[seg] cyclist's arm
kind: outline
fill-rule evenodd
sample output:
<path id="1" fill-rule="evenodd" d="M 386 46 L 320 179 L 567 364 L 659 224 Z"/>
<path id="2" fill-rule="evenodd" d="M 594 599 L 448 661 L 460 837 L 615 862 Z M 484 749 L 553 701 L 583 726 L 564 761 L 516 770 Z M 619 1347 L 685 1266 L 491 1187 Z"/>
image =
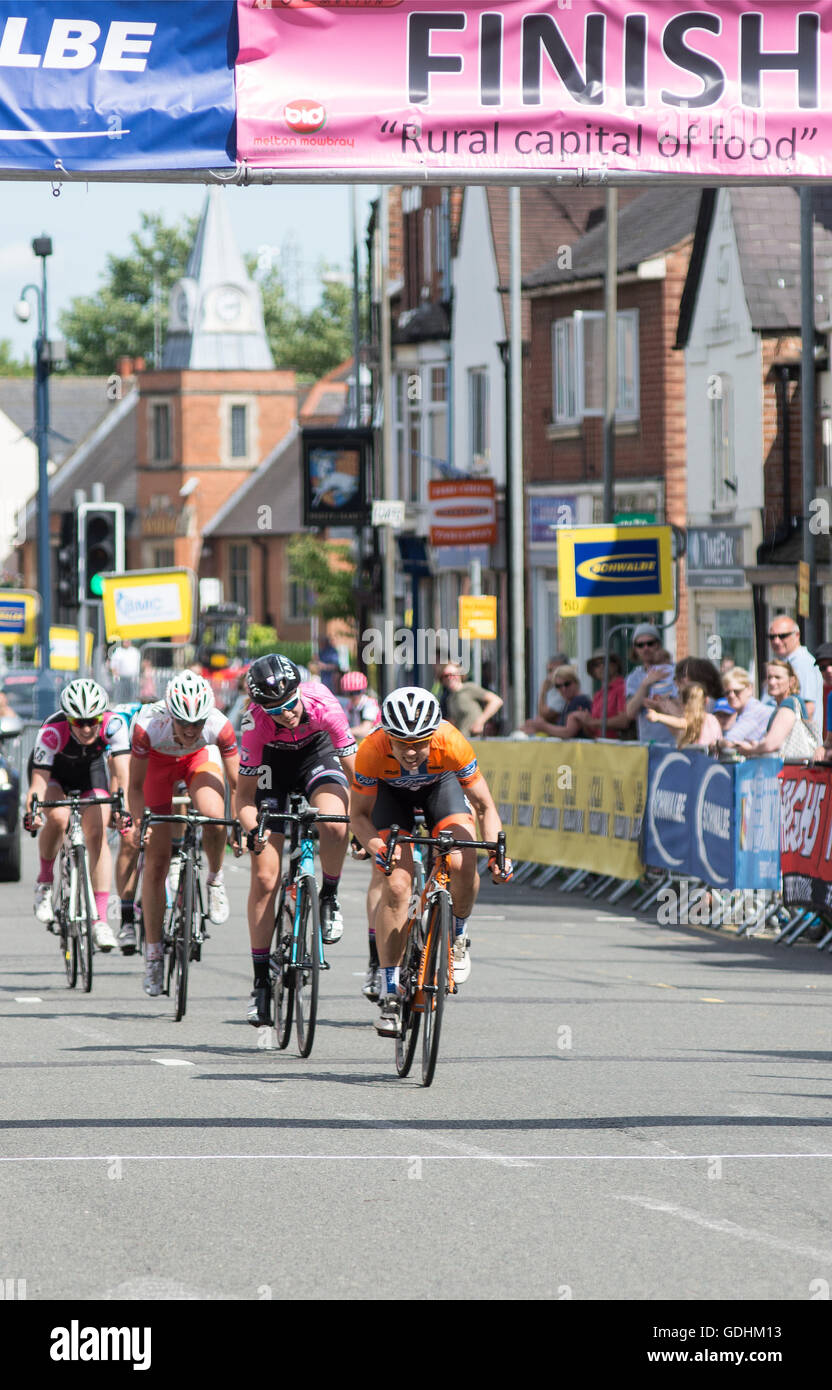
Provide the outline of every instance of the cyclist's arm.
<path id="1" fill-rule="evenodd" d="M 482 829 L 482 838 L 489 841 L 495 841 L 502 828 L 502 823 L 492 797 L 485 778 L 480 774 L 475 780 L 464 788 L 466 794 L 477 815 Z"/>
<path id="2" fill-rule="evenodd" d="M 372 814 L 376 799 L 375 794 L 365 795 L 353 789 L 350 795 L 350 828 L 351 832 L 371 857 L 384 852 L 385 847 L 384 842 L 373 823 Z"/>
<path id="3" fill-rule="evenodd" d="M 347 776 L 350 786 L 354 785 L 355 753 L 348 755 L 339 754 L 339 759 L 342 767 Z"/>
<path id="4" fill-rule="evenodd" d="M 123 752 L 116 754 L 111 754 L 108 760 L 110 779 L 109 793 L 113 797 L 118 790 L 122 790 L 122 795 L 126 797 L 128 790 L 128 775 L 131 760 L 128 753 Z"/>
<path id="5" fill-rule="evenodd" d="M 239 777 L 236 784 L 235 813 L 245 835 L 256 828 L 258 819 L 256 800 L 258 780 L 257 776 L 244 775 Z"/>
<path id="6" fill-rule="evenodd" d="M 50 777 L 50 769 L 33 767 L 31 778 L 26 801 L 26 812 L 30 812 L 33 799 L 36 795 L 39 801 L 43 801 Z"/>
<path id="7" fill-rule="evenodd" d="M 232 799 L 234 798 L 237 790 L 239 779 L 238 775 L 239 771 L 240 760 L 239 753 L 235 751 L 234 755 L 228 756 L 223 756 L 223 765 L 227 778 Z"/>
<path id="8" fill-rule="evenodd" d="M 145 808 L 145 801 L 144 790 L 148 764 L 145 758 L 131 756 L 129 760 L 129 777 L 127 790 L 128 808 L 135 827 L 140 827 Z"/>

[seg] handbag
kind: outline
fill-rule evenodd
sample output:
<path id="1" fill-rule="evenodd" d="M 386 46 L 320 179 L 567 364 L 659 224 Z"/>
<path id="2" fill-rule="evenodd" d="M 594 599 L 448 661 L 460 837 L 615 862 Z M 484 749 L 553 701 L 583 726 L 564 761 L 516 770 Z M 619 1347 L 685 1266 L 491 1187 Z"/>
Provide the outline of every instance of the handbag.
<path id="1" fill-rule="evenodd" d="M 784 761 L 791 762 L 799 762 L 813 759 L 815 750 L 823 741 L 822 737 L 815 728 L 814 724 L 797 711 L 794 723 L 785 740 L 780 752 Z"/>

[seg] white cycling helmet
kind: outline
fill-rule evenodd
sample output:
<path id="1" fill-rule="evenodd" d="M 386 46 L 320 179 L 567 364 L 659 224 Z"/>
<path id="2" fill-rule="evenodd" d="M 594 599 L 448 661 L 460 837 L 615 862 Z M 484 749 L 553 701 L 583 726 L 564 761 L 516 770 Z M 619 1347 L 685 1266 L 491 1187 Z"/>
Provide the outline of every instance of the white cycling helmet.
<path id="1" fill-rule="evenodd" d="M 62 710 L 70 719 L 89 719 L 103 714 L 108 708 L 108 697 L 106 691 L 94 680 L 87 678 L 80 678 L 70 682 L 60 693 L 60 705 Z"/>
<path id="2" fill-rule="evenodd" d="M 187 670 L 169 680 L 165 693 L 165 704 L 170 714 L 175 718 L 185 723 L 197 722 L 206 718 L 215 705 L 213 692 L 207 681 L 197 673 Z"/>
<path id="3" fill-rule="evenodd" d="M 443 717 L 438 700 L 430 691 L 417 687 L 402 687 L 392 692 L 384 699 L 381 709 L 381 726 L 390 736 L 403 740 L 419 740 L 429 738 L 437 729 Z"/>

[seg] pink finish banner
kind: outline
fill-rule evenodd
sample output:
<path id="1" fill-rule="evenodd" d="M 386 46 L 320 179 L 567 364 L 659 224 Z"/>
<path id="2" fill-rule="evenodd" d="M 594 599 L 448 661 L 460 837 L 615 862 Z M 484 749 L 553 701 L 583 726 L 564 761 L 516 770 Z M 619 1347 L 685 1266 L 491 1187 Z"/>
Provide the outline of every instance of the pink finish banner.
<path id="1" fill-rule="evenodd" d="M 804 5 L 787 0 L 727 0 L 699 10 L 672 0 L 518 0 L 458 5 L 406 0 L 238 0 L 240 54 L 237 61 L 238 160 L 263 168 L 398 171 L 404 179 L 426 170 L 512 171 L 585 169 L 717 176 L 832 177 L 832 0 Z"/>

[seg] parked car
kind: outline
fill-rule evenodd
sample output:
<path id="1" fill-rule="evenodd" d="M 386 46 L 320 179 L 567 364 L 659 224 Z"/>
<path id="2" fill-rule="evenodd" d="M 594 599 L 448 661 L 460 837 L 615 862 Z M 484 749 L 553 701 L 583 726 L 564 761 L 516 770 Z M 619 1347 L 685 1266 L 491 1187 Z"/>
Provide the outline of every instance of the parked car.
<path id="1" fill-rule="evenodd" d="M 19 881 L 21 875 L 20 777 L 16 768 L 6 754 L 6 743 L 20 736 L 24 723 L 15 715 L 8 715 L 0 718 L 0 881 Z"/>

